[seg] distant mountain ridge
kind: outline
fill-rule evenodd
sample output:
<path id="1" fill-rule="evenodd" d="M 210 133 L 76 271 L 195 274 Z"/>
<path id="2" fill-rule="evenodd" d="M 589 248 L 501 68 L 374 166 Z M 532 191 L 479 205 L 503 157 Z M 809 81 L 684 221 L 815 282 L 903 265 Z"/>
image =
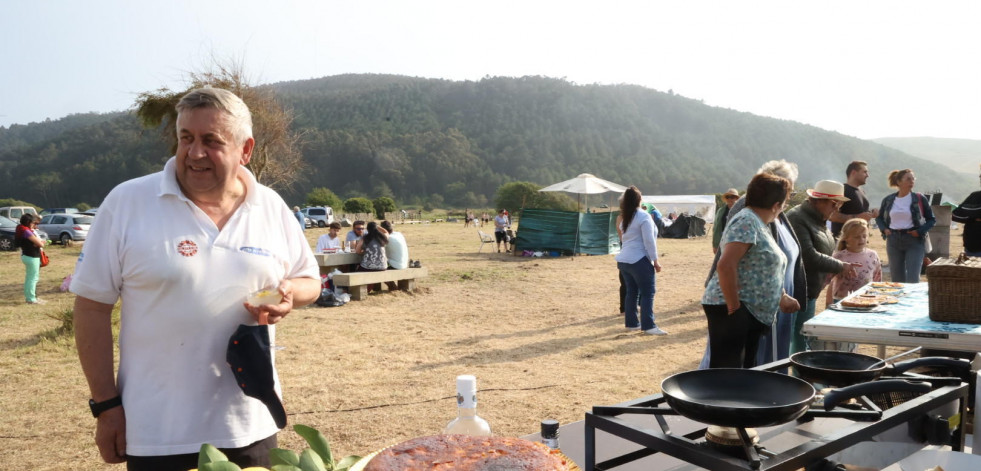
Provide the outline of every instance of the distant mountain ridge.
<path id="1" fill-rule="evenodd" d="M 872 140 L 879 143 L 917 157 L 948 166 L 956 171 L 977 175 L 981 164 L 981 140 L 923 137 L 887 137 Z"/>
<path id="2" fill-rule="evenodd" d="M 488 77 L 478 81 L 456 81 L 376 74 L 352 74 L 268 84 L 295 114 L 294 126 L 304 134 L 303 154 L 308 167 L 292 188 L 278 189 L 290 203 L 299 203 L 313 187 L 327 187 L 343 197 L 392 195 L 402 203 L 430 202 L 451 207 L 487 207 L 501 183 L 526 180 L 544 186 L 587 172 L 624 185 L 636 184 L 645 194 L 715 194 L 730 187 L 743 188 L 757 168 L 767 160 L 784 158 L 800 165 L 799 191 L 822 179 L 844 180 L 844 167 L 852 160 L 866 160 L 874 171 L 865 191 L 874 202 L 889 192 L 884 175 L 889 168 L 915 168 L 920 191 L 942 190 L 955 199 L 977 188 L 977 178 L 955 173 L 884 145 L 798 123 L 708 106 L 697 100 L 633 85 L 579 85 L 551 77 Z M 0 195 L 50 206 L 70 206 L 82 201 L 96 206 L 117 183 L 161 168 L 168 156 L 167 145 L 154 130 L 142 129 L 131 113 L 91 116 L 75 115 L 54 121 L 0 129 Z"/>

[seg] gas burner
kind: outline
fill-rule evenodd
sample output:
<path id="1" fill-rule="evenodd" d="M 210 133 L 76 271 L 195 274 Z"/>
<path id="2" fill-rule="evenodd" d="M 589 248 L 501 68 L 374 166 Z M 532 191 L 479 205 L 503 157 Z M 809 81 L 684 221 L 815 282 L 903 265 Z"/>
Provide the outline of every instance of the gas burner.
<path id="1" fill-rule="evenodd" d="M 709 443 L 723 447 L 742 447 L 746 444 L 741 437 L 737 428 L 733 427 L 726 427 L 711 425 L 706 429 L 705 436 L 705 440 Z M 756 429 L 750 428 L 745 429 L 751 445 L 755 445 L 759 443 L 759 435 Z"/>
<path id="2" fill-rule="evenodd" d="M 963 378 L 935 378 L 906 372 L 851 387 L 822 391 L 826 404 L 812 404 L 801 418 L 773 426 L 760 426 L 759 430 L 715 426 L 699 422 L 673 409 L 664 394 L 657 394 L 611 406 L 595 406 L 585 416 L 585 471 L 616 471 L 619 467 L 656 454 L 663 454 L 697 467 L 717 471 L 789 471 L 823 465 L 864 442 L 887 436 L 905 437 L 907 445 L 917 449 L 927 445 L 947 444 L 955 451 L 963 451 L 964 437 L 958 430 L 951 434 L 945 417 L 965 416 L 969 385 Z M 628 453 L 597 462 L 596 429 L 642 447 Z M 789 360 L 782 360 L 755 369 L 776 372 L 789 367 Z M 876 397 L 882 394 L 893 397 L 893 401 L 882 401 Z M 900 383 L 903 390 L 897 393 L 891 388 Z M 936 413 L 947 408 L 952 412 Z"/>

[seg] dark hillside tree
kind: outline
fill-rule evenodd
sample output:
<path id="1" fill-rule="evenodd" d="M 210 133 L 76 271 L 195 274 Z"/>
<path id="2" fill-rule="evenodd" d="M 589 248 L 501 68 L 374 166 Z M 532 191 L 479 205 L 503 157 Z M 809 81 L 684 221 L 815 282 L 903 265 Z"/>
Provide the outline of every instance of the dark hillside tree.
<path id="1" fill-rule="evenodd" d="M 384 219 L 386 212 L 394 212 L 397 208 L 395 201 L 391 198 L 384 196 L 376 198 L 372 202 L 376 215 L 377 219 Z"/>
<path id="2" fill-rule="evenodd" d="M 341 208 L 343 204 L 342 200 L 334 193 L 328 189 L 323 187 L 313 188 L 307 195 L 305 202 L 311 206 L 325 206 L 333 208 Z"/>
<path id="3" fill-rule="evenodd" d="M 275 189 L 290 189 L 302 174 L 305 166 L 301 150 L 301 135 L 291 129 L 292 114 L 277 101 L 274 89 L 268 86 L 257 86 L 250 84 L 245 75 L 243 65 L 239 63 L 229 65 L 216 63 L 212 70 L 204 72 L 191 72 L 188 77 L 189 87 L 178 92 L 164 88 L 139 94 L 136 104 L 136 114 L 146 127 L 159 128 L 171 146 L 171 152 L 175 152 L 177 147 L 176 132 L 177 104 L 183 96 L 192 90 L 208 86 L 226 89 L 236 94 L 247 104 L 252 115 L 255 144 L 250 162 L 247 166 L 259 182 Z"/>

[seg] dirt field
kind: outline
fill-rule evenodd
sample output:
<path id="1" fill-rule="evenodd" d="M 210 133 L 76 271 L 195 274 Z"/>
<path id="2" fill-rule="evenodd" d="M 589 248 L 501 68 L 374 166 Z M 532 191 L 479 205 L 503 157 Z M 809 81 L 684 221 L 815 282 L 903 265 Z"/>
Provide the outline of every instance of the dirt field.
<path id="1" fill-rule="evenodd" d="M 414 293 L 382 293 L 336 308 L 307 308 L 295 311 L 280 324 L 278 362 L 290 424 L 307 424 L 324 432 L 339 455 L 364 454 L 410 437 L 438 433 L 456 415 L 455 376 L 470 373 L 478 377 L 479 414 L 488 420 L 495 434 L 515 436 L 536 432 L 541 419 L 554 418 L 564 423 L 580 420 L 591 405 L 610 404 L 657 392 L 663 377 L 695 368 L 705 346 L 705 324 L 700 302 L 703 281 L 712 257 L 710 238 L 658 241 L 664 269 L 657 278 L 656 323 L 671 334 L 660 338 L 624 330 L 617 306 L 617 273 L 613 255 L 531 259 L 479 250 L 477 230 L 455 222 L 397 226 L 408 238 L 411 259 L 421 259 L 431 274 Z M 23 267 L 16 252 L 0 252 L 0 369 L 0 469 L 124 469 L 102 464 L 93 442 L 94 422 L 86 405 L 89 394 L 75 354 L 73 338 L 59 333 L 56 317 L 72 307 L 72 294 L 58 292 L 62 278 L 71 272 L 80 247 L 50 247 L 52 265 L 44 269 L 38 289 L 46 305 L 26 305 L 22 299 Z M 289 428 L 279 434 L 281 447 L 301 450 L 303 441 Z M 961 251 L 960 231 L 952 233 L 951 252 Z M 872 247 L 885 259 L 884 242 L 875 236 Z M 307 230 L 311 245 L 324 230 Z"/>

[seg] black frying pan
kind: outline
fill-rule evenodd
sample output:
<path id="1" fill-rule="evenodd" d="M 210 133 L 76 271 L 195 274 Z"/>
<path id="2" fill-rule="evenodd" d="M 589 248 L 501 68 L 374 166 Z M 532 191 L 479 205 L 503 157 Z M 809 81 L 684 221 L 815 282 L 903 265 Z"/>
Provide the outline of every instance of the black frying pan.
<path id="1" fill-rule="evenodd" d="M 811 382 L 842 387 L 875 380 L 882 375 L 886 367 L 885 362 L 871 369 L 867 368 L 882 361 L 876 357 L 855 353 L 823 350 L 796 352 L 790 359 L 795 370 L 802 379 Z"/>
<path id="2" fill-rule="evenodd" d="M 815 395 L 814 387 L 802 380 L 788 375 L 765 371 L 722 368 L 690 371 L 673 375 L 662 381 L 661 390 L 668 404 L 677 412 L 687 418 L 707 424 L 734 427 L 763 427 L 781 424 L 796 419 L 806 412 Z"/>

